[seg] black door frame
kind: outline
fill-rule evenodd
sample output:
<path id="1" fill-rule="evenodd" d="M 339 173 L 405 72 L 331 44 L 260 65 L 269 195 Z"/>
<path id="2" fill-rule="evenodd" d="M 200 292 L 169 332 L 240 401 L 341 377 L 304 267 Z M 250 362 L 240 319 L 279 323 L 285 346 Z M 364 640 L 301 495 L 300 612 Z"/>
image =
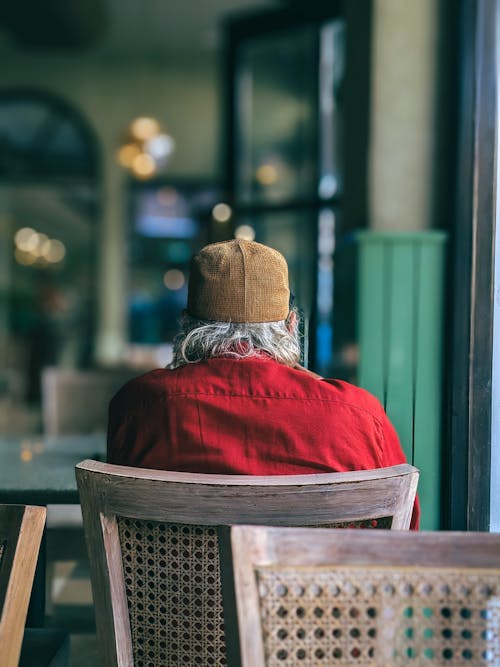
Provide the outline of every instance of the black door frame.
<path id="1" fill-rule="evenodd" d="M 450 394 L 449 447 L 447 453 L 449 469 L 450 504 L 449 527 L 458 530 L 488 530 L 490 517 L 491 427 L 493 326 L 495 212 L 497 115 L 497 72 L 495 48 L 496 27 L 500 18 L 500 0 L 462 0 L 458 34 L 459 50 L 458 89 L 458 153 L 456 183 L 456 199 L 451 290 L 453 305 L 449 368 Z"/>

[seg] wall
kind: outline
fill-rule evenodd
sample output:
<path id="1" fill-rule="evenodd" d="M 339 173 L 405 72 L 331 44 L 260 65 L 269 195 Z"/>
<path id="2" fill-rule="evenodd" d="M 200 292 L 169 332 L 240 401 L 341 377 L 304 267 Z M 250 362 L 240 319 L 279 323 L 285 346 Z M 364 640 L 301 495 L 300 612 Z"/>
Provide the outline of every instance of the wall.
<path id="1" fill-rule="evenodd" d="M 81 112 L 95 131 L 102 153 L 102 210 L 98 243 L 99 257 L 99 281 L 98 327 L 96 353 L 98 362 L 110 364 L 120 361 L 125 338 L 124 305 L 125 301 L 126 267 L 124 259 L 125 175 L 115 162 L 115 155 L 120 136 L 132 118 L 141 115 L 151 115 L 163 122 L 176 141 L 176 152 L 169 166 L 168 173 L 177 177 L 218 178 L 218 122 L 219 114 L 215 55 L 206 54 L 172 55 L 115 53 L 111 54 L 57 55 L 40 52 L 23 54 L 4 42 L 0 47 L 0 59 L 9 66 L 0 69 L 0 89 L 16 86 L 32 87 L 54 93 L 67 101 Z"/>
<path id="2" fill-rule="evenodd" d="M 36 87 L 59 95 L 81 111 L 90 122 L 103 145 L 115 149 L 121 133 L 132 117 L 142 114 L 151 114 L 163 121 L 176 139 L 178 150 L 171 163 L 170 170 L 177 175 L 215 175 L 216 168 L 218 108 L 216 66 L 215 55 L 180 54 L 146 55 L 125 53 L 70 55 L 62 56 L 39 52 L 32 53 L 20 52 L 4 44 L 0 48 L 0 58 L 5 65 L 0 71 L 0 86 L 4 88 L 15 85 Z"/>
<path id="3" fill-rule="evenodd" d="M 436 63 L 438 50 L 438 3 L 433 0 L 410 2 L 398 0 L 374 0 L 373 16 L 371 139 L 369 159 L 369 224 L 374 229 L 398 231 L 424 229 L 431 226 L 433 206 L 434 154 L 436 138 L 435 125 L 435 94 L 437 71 Z"/>

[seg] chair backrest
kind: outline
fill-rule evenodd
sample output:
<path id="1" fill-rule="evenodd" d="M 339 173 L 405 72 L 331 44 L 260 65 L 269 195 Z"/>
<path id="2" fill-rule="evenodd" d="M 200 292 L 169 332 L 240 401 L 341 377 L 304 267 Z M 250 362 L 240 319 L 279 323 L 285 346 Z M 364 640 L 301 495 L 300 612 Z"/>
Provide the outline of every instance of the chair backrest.
<path id="1" fill-rule="evenodd" d="M 419 471 L 408 465 L 371 471 L 311 475 L 263 477 L 167 472 L 111 465 L 86 460 L 77 466 L 76 471 L 90 560 L 99 645 L 103 662 L 108 667 L 115 665 L 226 665 L 218 547 L 217 526 L 244 523 L 280 525 L 311 525 L 364 524 L 368 527 L 391 524 L 395 528 L 409 528 Z"/>
<path id="2" fill-rule="evenodd" d="M 19 660 L 27 612 L 37 560 L 45 523 L 46 509 L 42 507 L 10 505 L 0 505 L 0 664 L 4 667 L 17 667 Z"/>
<path id="3" fill-rule="evenodd" d="M 42 415 L 44 434 L 51 436 L 105 432 L 107 427 L 108 409 L 109 401 L 122 385 L 136 374 L 132 369 L 114 369 L 90 370 L 86 371 L 53 367 L 45 367 L 42 373 Z"/>
<path id="4" fill-rule="evenodd" d="M 233 576 L 227 589 L 229 597 L 233 582 L 236 595 L 236 610 L 231 599 L 225 600 L 226 632 L 230 667 L 269 667 L 277 665 L 349 665 L 394 667 L 414 664 L 418 666 L 469 665 L 476 667 L 500 664 L 500 534 L 470 533 L 422 533 L 398 531 L 349 531 L 284 528 L 235 526 L 225 530 L 220 542 L 223 563 L 232 555 Z M 231 577 L 231 561 L 223 570 L 223 578 Z"/>

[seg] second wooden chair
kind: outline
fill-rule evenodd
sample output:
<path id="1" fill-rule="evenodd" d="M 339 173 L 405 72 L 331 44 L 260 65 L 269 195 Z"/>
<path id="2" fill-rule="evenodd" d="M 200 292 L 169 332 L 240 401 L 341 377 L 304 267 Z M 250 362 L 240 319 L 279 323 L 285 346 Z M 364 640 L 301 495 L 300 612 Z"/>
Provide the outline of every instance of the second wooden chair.
<path id="1" fill-rule="evenodd" d="M 168 472 L 117 466 L 86 460 L 78 465 L 76 471 L 90 560 L 99 647 L 103 665 L 144 667 L 189 665 L 189 667 L 227 664 L 224 630 L 217 527 L 243 523 L 300 526 L 342 526 L 409 528 L 419 472 L 409 464 L 369 471 L 312 475 L 263 477 Z"/>
<path id="2" fill-rule="evenodd" d="M 391 667 L 417 666 L 470 665 L 475 667 L 500 665 L 500 535 L 477 533 L 381 531 L 372 532 L 240 526 L 230 528 L 230 545 L 227 541 L 228 528 L 221 540 L 221 548 L 225 561 L 233 564 L 222 570 L 229 579 L 225 604 L 229 667 L 316 667 L 320 665 Z M 231 589 L 233 581 L 236 594 L 236 608 Z"/>
<path id="3" fill-rule="evenodd" d="M 38 556 L 46 519 L 46 509 L 42 507 L 13 505 L 0 505 L 0 660 L 2 667 L 17 667 L 21 650 L 26 618 Z"/>
<path id="4" fill-rule="evenodd" d="M 37 506 L 7 505 L 0 505 L 0 667 L 65 667 L 69 661 L 69 634 L 63 630 L 39 628 L 25 628 L 25 624 L 34 576 L 45 526 L 46 508 Z"/>

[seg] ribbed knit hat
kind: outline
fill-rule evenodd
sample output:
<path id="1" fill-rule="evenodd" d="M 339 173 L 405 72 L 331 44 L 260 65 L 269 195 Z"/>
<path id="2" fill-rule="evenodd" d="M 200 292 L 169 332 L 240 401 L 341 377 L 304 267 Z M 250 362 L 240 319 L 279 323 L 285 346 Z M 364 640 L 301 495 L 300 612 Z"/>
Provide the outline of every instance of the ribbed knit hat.
<path id="1" fill-rule="evenodd" d="M 190 270 L 187 308 L 189 315 L 202 320 L 259 323 L 285 320 L 289 312 L 288 268 L 285 258 L 276 250 L 256 242 L 237 239 L 208 245 L 192 258 Z"/>

